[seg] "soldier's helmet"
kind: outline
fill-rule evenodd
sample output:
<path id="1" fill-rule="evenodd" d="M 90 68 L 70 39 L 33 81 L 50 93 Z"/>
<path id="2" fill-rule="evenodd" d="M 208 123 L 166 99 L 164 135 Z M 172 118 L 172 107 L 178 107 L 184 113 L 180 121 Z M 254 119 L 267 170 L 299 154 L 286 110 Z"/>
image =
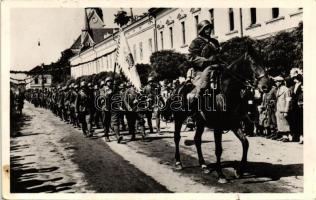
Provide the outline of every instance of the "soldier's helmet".
<path id="1" fill-rule="evenodd" d="M 121 90 L 125 88 L 125 86 L 122 82 L 119 86 L 120 91 Z"/>
<path id="2" fill-rule="evenodd" d="M 147 82 L 149 83 L 154 81 L 154 77 L 151 76 L 149 77 Z"/>
<path id="3" fill-rule="evenodd" d="M 83 80 L 80 84 L 80 86 L 81 88 L 86 86 L 86 82 L 84 81 Z"/>
<path id="4" fill-rule="evenodd" d="M 128 88 L 132 86 L 132 83 L 131 82 L 127 82 L 126 87 Z"/>
<path id="5" fill-rule="evenodd" d="M 211 22 L 207 20 L 202 20 L 197 26 L 198 34 L 201 34 L 204 30 L 206 27 L 211 27 L 209 28 L 213 29 L 213 24 L 209 23 Z"/>
<path id="6" fill-rule="evenodd" d="M 101 86 L 105 85 L 105 81 L 101 81 L 100 83 L 100 87 L 103 87 Z"/>
<path id="7" fill-rule="evenodd" d="M 113 82 L 113 81 L 112 77 L 108 77 L 105 79 L 105 83 L 109 82 Z"/>

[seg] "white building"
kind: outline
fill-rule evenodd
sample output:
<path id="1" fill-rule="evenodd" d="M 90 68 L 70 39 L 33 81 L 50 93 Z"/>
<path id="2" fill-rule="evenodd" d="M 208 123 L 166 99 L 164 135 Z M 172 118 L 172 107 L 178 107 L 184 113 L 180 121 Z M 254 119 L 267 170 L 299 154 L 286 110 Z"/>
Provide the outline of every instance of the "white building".
<path id="1" fill-rule="evenodd" d="M 214 31 L 212 35 L 221 42 L 225 41 L 234 37 L 248 36 L 259 39 L 267 37 L 284 30 L 290 30 L 297 26 L 303 18 L 303 12 L 302 8 L 159 8 L 157 9 L 150 9 L 151 16 L 147 15 L 130 24 L 123 28 L 136 63 L 148 63 L 152 52 L 165 49 L 171 49 L 183 53 L 188 53 L 188 47 L 190 43 L 197 35 L 196 25 L 202 20 L 210 20 L 214 25 Z M 119 34 L 115 33 L 98 43 L 74 56 L 69 60 L 72 66 L 71 71 L 71 77 L 76 78 L 85 75 L 89 75 L 100 72 L 113 70 L 115 59 L 116 39 Z"/>

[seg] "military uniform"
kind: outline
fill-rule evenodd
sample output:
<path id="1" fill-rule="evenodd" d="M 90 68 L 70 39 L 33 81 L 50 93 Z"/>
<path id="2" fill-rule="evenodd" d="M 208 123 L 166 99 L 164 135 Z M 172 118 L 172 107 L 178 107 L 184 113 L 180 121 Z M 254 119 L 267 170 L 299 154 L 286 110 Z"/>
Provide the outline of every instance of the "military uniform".
<path id="1" fill-rule="evenodd" d="M 215 89 L 217 83 L 214 76 L 214 69 L 218 69 L 218 65 L 217 54 L 219 53 L 220 47 L 219 43 L 216 39 L 209 37 L 211 36 L 204 35 L 204 29 L 211 25 L 206 19 L 198 24 L 199 33 L 198 37 L 194 39 L 191 43 L 189 47 L 189 60 L 193 66 L 193 69 L 189 70 L 187 77 L 188 76 L 194 76 L 192 82 L 196 87 L 194 96 L 197 97 L 199 94 L 201 89 L 205 89 L 208 85 L 211 78 L 211 83 Z"/>
<path id="2" fill-rule="evenodd" d="M 70 119 L 71 123 L 75 126 L 77 126 L 76 119 L 75 109 L 76 105 L 75 106 L 77 95 L 77 94 L 74 89 L 74 86 L 73 86 L 70 91 L 70 97 L 69 101 L 70 105 L 69 104 L 70 108 Z"/>
<path id="3" fill-rule="evenodd" d="M 82 82 L 81 88 L 78 94 L 76 101 L 76 110 L 75 110 L 78 115 L 80 121 L 82 125 L 82 130 L 84 135 L 87 136 L 92 136 L 92 119 L 91 112 L 93 108 L 91 107 L 95 106 L 93 104 L 92 94 L 89 92 L 88 88 L 85 88 L 85 86 Z"/>
<path id="4" fill-rule="evenodd" d="M 64 116 L 65 122 L 66 120 L 68 124 L 70 120 L 70 104 L 71 90 L 67 87 L 64 93 L 65 97 L 64 104 Z"/>
<path id="5" fill-rule="evenodd" d="M 108 141 L 109 139 L 109 132 L 111 121 L 110 101 L 110 100 L 112 93 L 112 89 L 107 85 L 103 85 L 106 83 L 102 82 L 101 81 L 100 96 L 100 104 L 102 112 L 102 119 L 104 131 L 104 136 Z"/>
<path id="6" fill-rule="evenodd" d="M 150 132 L 153 132 L 152 121 L 152 114 L 155 110 L 156 114 L 156 120 L 157 132 L 160 133 L 160 116 L 161 114 L 159 109 L 159 105 L 162 103 L 164 103 L 164 101 L 161 95 L 161 87 L 159 83 L 157 83 L 153 82 L 153 78 L 151 76 L 148 81 L 148 84 L 143 88 L 143 92 L 142 93 L 147 97 L 148 105 L 147 110 L 145 113 L 148 122 L 147 122 L 150 129 Z"/>
<path id="7" fill-rule="evenodd" d="M 128 87 L 125 91 L 122 91 L 122 95 L 123 105 L 125 112 L 125 113 L 127 120 L 129 133 L 131 136 L 131 140 L 135 140 L 136 136 L 135 137 L 136 127 L 136 120 L 137 122 L 138 128 L 139 128 L 143 138 L 146 136 L 145 131 L 145 126 L 144 128 L 145 121 L 143 115 L 139 112 L 138 101 L 137 102 L 138 98 L 139 95 L 133 87 L 129 86 Z"/>

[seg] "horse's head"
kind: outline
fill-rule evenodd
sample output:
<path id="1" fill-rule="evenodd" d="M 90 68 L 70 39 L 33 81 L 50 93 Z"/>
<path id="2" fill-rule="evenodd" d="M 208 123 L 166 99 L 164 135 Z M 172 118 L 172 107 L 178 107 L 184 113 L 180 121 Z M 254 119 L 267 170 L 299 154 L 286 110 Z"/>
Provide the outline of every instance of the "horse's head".
<path id="1" fill-rule="evenodd" d="M 245 59 L 248 62 L 252 75 L 251 79 L 252 85 L 256 86 L 259 90 L 261 92 L 268 93 L 266 92 L 270 91 L 272 85 L 271 82 L 271 78 L 269 77 L 264 69 L 260 63 L 255 60 L 259 60 L 257 55 L 252 51 L 249 51 L 245 53 Z"/>

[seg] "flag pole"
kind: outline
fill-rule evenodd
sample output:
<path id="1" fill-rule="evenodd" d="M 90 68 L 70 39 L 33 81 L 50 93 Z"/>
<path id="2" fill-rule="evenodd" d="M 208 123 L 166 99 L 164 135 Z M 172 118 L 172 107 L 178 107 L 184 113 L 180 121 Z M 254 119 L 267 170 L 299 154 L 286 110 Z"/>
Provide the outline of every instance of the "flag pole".
<path id="1" fill-rule="evenodd" d="M 118 56 L 120 47 L 120 35 L 122 31 L 122 29 L 120 26 L 118 40 L 117 44 L 116 55 L 114 65 L 113 73 L 112 77 L 113 81 L 112 86 L 112 91 L 114 91 L 115 81 L 115 76 L 117 65 Z"/>

